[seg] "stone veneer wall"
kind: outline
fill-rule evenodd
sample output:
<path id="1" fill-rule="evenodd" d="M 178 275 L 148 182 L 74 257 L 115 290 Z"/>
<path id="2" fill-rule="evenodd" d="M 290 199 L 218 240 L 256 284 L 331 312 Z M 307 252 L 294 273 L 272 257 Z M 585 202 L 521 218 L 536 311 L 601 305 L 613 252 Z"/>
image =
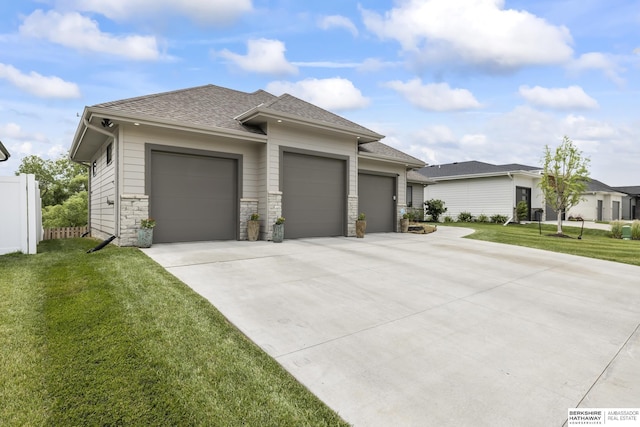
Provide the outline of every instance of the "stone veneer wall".
<path id="1" fill-rule="evenodd" d="M 403 216 L 404 215 L 402 214 L 407 212 L 407 205 L 405 204 L 397 204 L 396 219 L 396 227 L 395 232 L 399 232 L 401 231 L 401 227 L 400 222 Z"/>
<path id="2" fill-rule="evenodd" d="M 356 225 L 355 225 L 358 215 L 358 196 L 349 195 L 348 198 L 347 215 L 348 219 L 347 230 L 347 237 L 356 237 Z"/>
<path id="3" fill-rule="evenodd" d="M 275 222 L 278 217 L 282 215 L 282 192 L 278 191 L 273 191 L 268 193 L 268 203 L 267 218 L 264 224 L 264 232 L 265 240 L 272 240 L 273 228 L 272 226 Z M 285 238 L 286 236 L 286 221 L 285 223 Z"/>
<path id="4" fill-rule="evenodd" d="M 247 227 L 247 222 L 252 214 L 258 213 L 258 199 L 252 199 L 244 198 L 240 200 L 240 240 L 248 240 Z"/>
<path id="5" fill-rule="evenodd" d="M 149 198 L 147 195 L 125 194 L 120 197 L 120 235 L 116 243 L 120 246 L 137 246 L 137 232 L 140 227 L 141 220 L 148 218 L 149 212 Z"/>

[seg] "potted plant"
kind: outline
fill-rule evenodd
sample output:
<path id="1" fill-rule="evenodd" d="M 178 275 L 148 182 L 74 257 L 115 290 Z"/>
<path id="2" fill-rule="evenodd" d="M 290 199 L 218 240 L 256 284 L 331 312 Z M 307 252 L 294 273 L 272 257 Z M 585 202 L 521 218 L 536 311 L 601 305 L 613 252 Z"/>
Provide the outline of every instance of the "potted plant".
<path id="1" fill-rule="evenodd" d="M 366 217 L 364 213 L 360 213 L 356 221 L 356 237 L 359 238 L 363 238 L 365 234 L 366 228 Z"/>
<path id="2" fill-rule="evenodd" d="M 285 218 L 283 217 L 278 217 L 276 220 L 275 224 L 273 226 L 273 236 L 272 238 L 273 242 L 278 243 L 282 242 L 284 238 L 284 226 Z"/>
<path id="3" fill-rule="evenodd" d="M 403 233 L 407 233 L 409 228 L 409 223 L 411 215 L 408 213 L 404 213 L 400 222 L 401 228 L 401 232 Z"/>
<path id="4" fill-rule="evenodd" d="M 259 214 L 253 213 L 250 218 L 247 222 L 247 233 L 249 241 L 257 241 L 258 239 L 260 226 L 259 219 Z"/>
<path id="5" fill-rule="evenodd" d="M 138 231 L 138 247 L 143 248 L 147 248 L 151 247 L 153 239 L 153 229 L 156 225 L 156 221 L 150 217 L 146 219 L 142 219 L 140 224 L 140 228 Z"/>

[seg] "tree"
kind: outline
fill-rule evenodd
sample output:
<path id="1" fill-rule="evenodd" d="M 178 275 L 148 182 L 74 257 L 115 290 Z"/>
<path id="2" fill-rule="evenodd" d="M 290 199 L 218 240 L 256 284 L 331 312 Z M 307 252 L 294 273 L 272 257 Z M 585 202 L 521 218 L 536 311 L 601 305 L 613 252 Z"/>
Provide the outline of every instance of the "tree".
<path id="1" fill-rule="evenodd" d="M 440 215 L 446 212 L 447 208 L 444 206 L 445 202 L 441 200 L 437 199 L 432 199 L 423 203 L 426 207 L 426 213 L 431 216 L 433 222 L 438 222 Z"/>
<path id="2" fill-rule="evenodd" d="M 71 196 L 82 191 L 88 191 L 88 168 L 79 164 L 71 162 L 68 158 L 63 157 L 53 160 L 45 160 L 35 155 L 31 155 L 23 158 L 21 163 L 16 173 L 34 174 L 40 186 L 43 206 L 49 206 L 60 205 Z"/>
<path id="3" fill-rule="evenodd" d="M 590 179 L 588 168 L 590 158 L 583 157 L 582 153 L 566 135 L 561 143 L 553 153 L 549 146 L 545 146 L 545 152 L 542 178 L 539 185 L 544 194 L 546 202 L 557 214 L 557 234 L 562 235 L 562 214 L 582 200 L 582 196 Z"/>
<path id="4" fill-rule="evenodd" d="M 88 212 L 88 195 L 87 191 L 82 191 L 71 196 L 60 205 L 48 206 L 43 208 L 42 220 L 44 228 L 73 227 L 83 226 L 87 224 Z"/>

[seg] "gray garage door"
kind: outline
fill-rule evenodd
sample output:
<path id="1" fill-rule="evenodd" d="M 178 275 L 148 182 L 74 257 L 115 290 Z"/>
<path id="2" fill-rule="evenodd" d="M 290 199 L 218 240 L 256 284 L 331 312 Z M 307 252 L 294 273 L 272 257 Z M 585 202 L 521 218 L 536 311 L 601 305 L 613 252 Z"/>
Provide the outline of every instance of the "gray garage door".
<path id="1" fill-rule="evenodd" d="M 395 231 L 395 210 L 396 203 L 393 198 L 396 194 L 396 178 L 392 176 L 387 176 L 363 173 L 360 173 L 358 179 L 358 201 L 359 207 L 358 212 L 365 212 L 367 223 L 367 232 L 391 232 Z"/>
<path id="2" fill-rule="evenodd" d="M 236 239 L 237 223 L 237 167 L 237 159 L 222 158 L 151 151 L 151 161 L 150 214 L 157 222 L 153 239 L 155 243 L 170 242 L 220 240 L 229 240 Z"/>
<path id="3" fill-rule="evenodd" d="M 285 238 L 319 237 L 326 236 L 343 236 L 345 232 L 346 200 L 346 161 L 344 160 L 294 153 L 284 152 L 283 157 L 283 188 L 282 211 L 285 218 Z"/>

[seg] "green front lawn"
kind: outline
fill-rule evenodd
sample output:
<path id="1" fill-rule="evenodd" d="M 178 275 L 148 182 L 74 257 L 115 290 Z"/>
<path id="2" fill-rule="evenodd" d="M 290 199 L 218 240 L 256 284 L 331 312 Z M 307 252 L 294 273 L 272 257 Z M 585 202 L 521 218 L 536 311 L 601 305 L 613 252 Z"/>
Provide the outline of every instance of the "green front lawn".
<path id="1" fill-rule="evenodd" d="M 88 239 L 43 241 L 37 255 L 13 254 L 0 257 L 0 424 L 73 426 L 86 425 L 178 425 L 255 426 L 346 425 L 342 420 L 226 320 L 214 307 L 135 248 L 119 248 L 111 245 L 93 254 L 84 253 L 99 242 Z"/>
<path id="2" fill-rule="evenodd" d="M 610 231 L 585 228 L 581 239 L 576 238 L 580 235 L 580 227 L 563 224 L 563 233 L 573 238 L 550 237 L 549 235 L 556 233 L 556 225 L 542 224 L 542 235 L 540 234 L 538 223 L 532 223 L 524 225 L 512 224 L 505 226 L 498 224 L 478 223 L 474 222 L 470 223 L 457 222 L 444 224 L 440 226 L 453 226 L 471 228 L 476 231 L 467 238 L 528 247 L 624 263 L 640 266 L 640 240 L 624 240 L 610 238 Z"/>

